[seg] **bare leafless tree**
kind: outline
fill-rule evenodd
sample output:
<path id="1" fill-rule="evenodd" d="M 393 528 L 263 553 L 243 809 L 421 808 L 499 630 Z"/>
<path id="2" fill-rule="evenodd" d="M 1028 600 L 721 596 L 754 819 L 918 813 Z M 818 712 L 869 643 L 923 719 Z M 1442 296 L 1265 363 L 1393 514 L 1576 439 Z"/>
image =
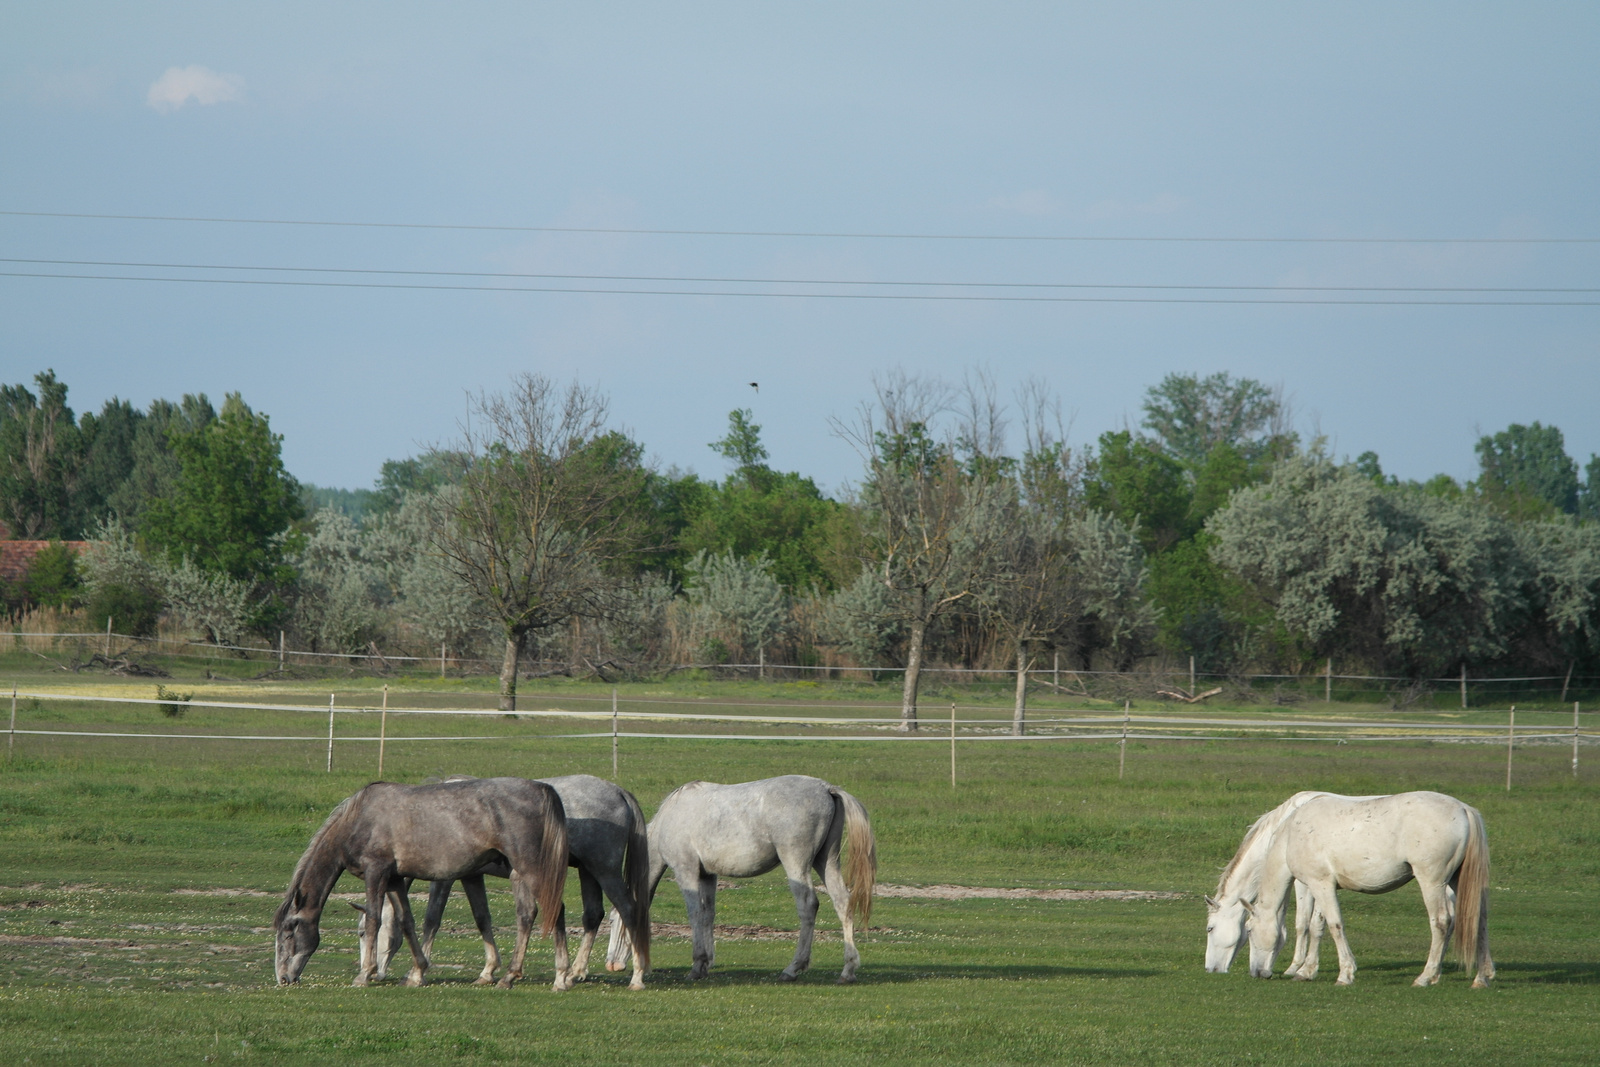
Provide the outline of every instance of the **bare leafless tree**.
<path id="1" fill-rule="evenodd" d="M 461 486 L 435 528 L 434 540 L 450 571 L 478 598 L 504 631 L 505 645 L 500 678 L 500 708 L 515 711 L 518 664 L 529 635 L 584 617 L 605 618 L 618 594 L 617 575 L 640 548 L 641 516 L 636 505 L 643 475 L 636 446 L 607 427 L 607 401 L 601 394 L 575 382 L 563 390 L 543 376 L 523 374 L 503 393 L 481 393 L 469 400 L 469 413 L 456 448 L 462 458 Z"/>
<path id="2" fill-rule="evenodd" d="M 906 659 L 900 728 L 910 731 L 917 728 L 917 698 L 927 628 L 936 618 L 977 594 L 991 568 L 993 541 L 1000 527 L 993 515 L 1002 501 L 1002 483 L 982 468 L 969 472 L 958 462 L 954 442 L 936 438 L 933 421 L 949 411 L 954 394 L 943 382 L 897 372 L 875 379 L 876 402 L 862 405 L 854 422 L 834 422 L 834 431 L 854 446 L 867 466 L 860 494 L 865 514 L 864 566 L 884 590 L 882 610 L 906 626 Z M 978 408 L 967 425 L 982 431 L 994 426 Z"/>

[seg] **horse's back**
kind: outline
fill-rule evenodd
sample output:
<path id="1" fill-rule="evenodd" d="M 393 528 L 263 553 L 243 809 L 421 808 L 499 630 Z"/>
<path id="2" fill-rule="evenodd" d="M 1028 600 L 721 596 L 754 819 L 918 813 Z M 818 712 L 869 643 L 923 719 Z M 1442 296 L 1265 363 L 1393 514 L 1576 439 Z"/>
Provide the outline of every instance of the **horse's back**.
<path id="1" fill-rule="evenodd" d="M 1309 800 L 1294 811 L 1285 824 L 1285 848 L 1295 876 L 1321 869 L 1336 879 L 1339 887 L 1364 892 L 1385 892 L 1408 882 L 1416 874 L 1428 875 L 1458 866 L 1472 828 L 1467 806 L 1453 797 L 1428 790 L 1383 796 L 1358 798 L 1329 795 Z"/>
<path id="2" fill-rule="evenodd" d="M 829 784 L 811 776 L 790 775 L 750 782 L 725 785 L 700 781 L 678 789 L 664 801 L 651 825 L 651 849 L 672 864 L 687 862 L 691 854 L 705 869 L 735 877 L 755 876 L 775 868 L 783 857 L 802 851 L 811 856 L 819 849 L 833 823 L 835 801 Z"/>

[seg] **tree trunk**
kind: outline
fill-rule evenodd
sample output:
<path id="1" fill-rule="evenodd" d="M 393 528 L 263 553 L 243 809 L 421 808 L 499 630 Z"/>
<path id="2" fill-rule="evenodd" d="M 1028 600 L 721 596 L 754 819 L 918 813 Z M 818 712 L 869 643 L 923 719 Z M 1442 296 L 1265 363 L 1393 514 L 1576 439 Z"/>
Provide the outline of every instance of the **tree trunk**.
<path id="1" fill-rule="evenodd" d="M 904 679 L 900 731 L 911 732 L 918 730 L 916 704 L 926 624 L 923 619 L 912 622 L 907 645 L 907 662 Z"/>
<path id="2" fill-rule="evenodd" d="M 516 697 L 517 677 L 520 657 L 525 639 L 525 634 L 519 633 L 507 636 L 503 661 L 500 673 L 500 711 L 513 713 L 516 709 Z"/>
<path id="3" fill-rule="evenodd" d="M 1018 641 L 1017 656 L 1016 684 L 1012 732 L 1014 736 L 1023 736 L 1026 705 L 1026 688 L 1028 664 L 1027 649 L 1028 642 L 1024 639 Z"/>

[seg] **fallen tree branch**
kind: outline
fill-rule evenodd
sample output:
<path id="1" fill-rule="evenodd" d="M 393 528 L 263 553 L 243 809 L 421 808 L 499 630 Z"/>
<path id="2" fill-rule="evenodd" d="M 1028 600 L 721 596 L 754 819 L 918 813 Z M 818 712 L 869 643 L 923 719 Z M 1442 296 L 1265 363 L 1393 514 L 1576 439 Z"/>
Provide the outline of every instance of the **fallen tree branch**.
<path id="1" fill-rule="evenodd" d="M 1190 694 L 1186 692 L 1166 689 L 1158 689 L 1156 694 L 1190 704 L 1194 704 L 1221 693 L 1223 691 L 1222 687 L 1218 687 L 1196 694 Z"/>

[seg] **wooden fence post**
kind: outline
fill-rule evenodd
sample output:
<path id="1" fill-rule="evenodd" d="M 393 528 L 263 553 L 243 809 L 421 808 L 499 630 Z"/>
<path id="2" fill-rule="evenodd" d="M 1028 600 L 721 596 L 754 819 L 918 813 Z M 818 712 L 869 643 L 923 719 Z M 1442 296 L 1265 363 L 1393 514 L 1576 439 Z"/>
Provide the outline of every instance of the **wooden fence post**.
<path id="1" fill-rule="evenodd" d="M 1125 700 L 1125 712 L 1121 739 L 1119 743 L 1119 781 L 1124 777 L 1126 745 L 1130 711 L 1130 701 Z"/>
<path id="2" fill-rule="evenodd" d="M 112 616 L 108 614 L 106 629 L 104 656 L 109 661 L 111 652 Z"/>
<path id="3" fill-rule="evenodd" d="M 613 782 L 617 779 L 619 773 L 618 768 L 618 707 L 617 690 L 614 686 L 612 696 L 612 742 Z"/>
<path id="4" fill-rule="evenodd" d="M 11 702 L 10 725 L 10 731 L 8 739 L 8 763 L 12 760 L 14 753 L 15 728 L 17 707 L 17 689 L 14 684 Z"/>
<path id="5" fill-rule="evenodd" d="M 1515 705 L 1510 708 L 1508 731 L 1507 765 L 1506 774 L 1506 791 L 1510 792 L 1512 781 L 1512 756 L 1514 748 L 1514 741 Z"/>
<path id="6" fill-rule="evenodd" d="M 1332 660 L 1330 655 L 1327 660 L 1325 671 L 1325 703 L 1331 703 Z"/>
<path id="7" fill-rule="evenodd" d="M 956 703 L 952 700 L 950 712 L 950 778 L 952 791 L 956 788 Z"/>
<path id="8" fill-rule="evenodd" d="M 1560 698 L 1560 702 L 1565 702 L 1575 664 L 1575 660 L 1569 660 L 1569 667 L 1564 679 L 1563 685 Z"/>
<path id="9" fill-rule="evenodd" d="M 1058 696 L 1060 691 L 1059 678 L 1060 671 L 1059 662 L 1059 650 L 1054 650 L 1053 665 L 1053 686 Z"/>
<path id="10" fill-rule="evenodd" d="M 1467 687 L 1467 668 L 1464 660 L 1461 667 L 1460 684 L 1460 707 L 1465 710 L 1468 706 Z"/>
<path id="11" fill-rule="evenodd" d="M 333 759 L 334 725 L 334 694 L 330 693 L 328 732 L 327 757 L 327 772 L 331 774 Z"/>
<path id="12" fill-rule="evenodd" d="M 1579 702 L 1573 702 L 1573 735 L 1572 768 L 1573 777 L 1577 778 L 1579 765 Z"/>
<path id="13" fill-rule="evenodd" d="M 387 694 L 388 687 L 385 683 L 383 690 L 382 710 L 380 721 L 380 744 L 378 756 L 378 765 L 377 774 L 381 781 L 383 773 L 386 738 Z"/>
<path id="14" fill-rule="evenodd" d="M 285 664 L 285 636 L 284 631 L 280 628 L 280 639 L 278 652 L 279 668 L 280 673 L 284 670 Z"/>
<path id="15" fill-rule="evenodd" d="M 1196 684 L 1195 658 L 1192 654 L 1189 658 L 1189 693 L 1192 698 L 1197 691 Z"/>

